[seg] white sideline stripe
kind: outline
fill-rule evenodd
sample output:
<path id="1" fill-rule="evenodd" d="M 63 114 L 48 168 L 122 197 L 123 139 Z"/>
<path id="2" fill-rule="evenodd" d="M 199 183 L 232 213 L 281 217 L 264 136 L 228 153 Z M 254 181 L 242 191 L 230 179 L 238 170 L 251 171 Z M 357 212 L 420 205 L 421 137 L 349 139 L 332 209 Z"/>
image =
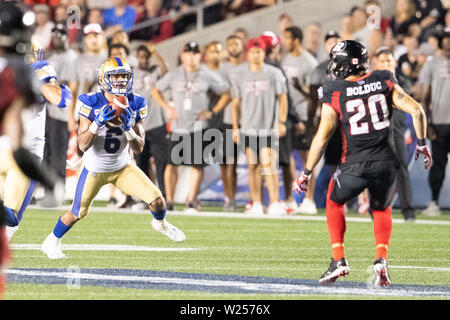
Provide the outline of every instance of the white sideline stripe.
<path id="1" fill-rule="evenodd" d="M 168 211 L 166 215 L 183 216 L 208 217 L 244 218 L 249 219 L 270 219 L 293 220 L 316 221 L 326 221 L 326 216 L 304 215 L 288 215 L 280 217 L 274 216 L 254 216 L 244 213 L 234 213 L 206 211 L 201 211 L 197 213 L 187 213 L 183 211 Z M 137 210 L 123 209 L 100 207 L 92 207 L 90 211 L 93 212 L 121 213 L 132 214 L 142 214 L 149 215 L 149 210 Z M 36 205 L 29 205 L 28 209 L 47 211 L 67 211 L 71 206 L 62 206 L 54 208 L 43 208 Z M 413 224 L 442 225 L 446 225 L 450 226 L 450 221 L 417 220 Z M 355 222 L 371 223 L 373 219 L 364 217 L 346 217 L 346 221 Z M 405 223 L 404 219 L 393 219 L 393 223 Z"/>
<path id="2" fill-rule="evenodd" d="M 142 246 L 122 245 L 110 245 L 88 244 L 62 244 L 62 249 L 69 251 L 155 251 L 159 252 L 172 251 L 194 251 L 200 249 L 194 248 L 173 248 L 151 247 Z M 41 250 L 41 244 L 11 244 L 10 247 L 15 250 Z"/>
<path id="3" fill-rule="evenodd" d="M 429 267 L 411 266 L 389 266 L 389 268 L 394 269 L 423 269 L 433 271 L 445 271 L 449 272 L 450 270 L 450 268 L 440 267 Z"/>
<path id="4" fill-rule="evenodd" d="M 72 279 L 89 280 L 120 281 L 152 283 L 200 286 L 233 287 L 244 290 L 259 291 L 263 292 L 272 291 L 276 293 L 320 294 L 368 295 L 381 296 L 410 296 L 431 295 L 450 296 L 449 292 L 436 290 L 437 291 L 418 290 L 390 289 L 358 288 L 331 288 L 306 285 L 288 284 L 266 283 L 254 283 L 239 281 L 211 280 L 199 279 L 158 277 L 106 275 L 88 273 L 58 272 L 34 271 L 11 269 L 7 269 L 5 274 L 40 277 L 52 277 Z"/>

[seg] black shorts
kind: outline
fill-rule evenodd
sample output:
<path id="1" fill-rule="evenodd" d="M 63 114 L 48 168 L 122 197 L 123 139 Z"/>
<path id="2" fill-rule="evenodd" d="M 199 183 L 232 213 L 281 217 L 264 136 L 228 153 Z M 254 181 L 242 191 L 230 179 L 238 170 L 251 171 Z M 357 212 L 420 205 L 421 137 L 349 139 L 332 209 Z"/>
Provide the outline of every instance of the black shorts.
<path id="1" fill-rule="evenodd" d="M 239 150 L 238 145 L 234 142 L 233 137 L 232 125 L 222 124 L 221 128 L 223 148 L 222 149 L 221 159 L 218 159 L 220 164 L 236 164 L 237 162 Z"/>
<path id="2" fill-rule="evenodd" d="M 303 150 L 308 151 L 310 148 L 312 140 L 312 138 L 307 136 L 306 134 L 298 135 L 295 134 L 295 130 L 294 128 L 290 129 L 290 130 L 292 145 L 292 149 L 295 150 Z"/>
<path id="3" fill-rule="evenodd" d="M 280 137 L 279 140 L 279 165 L 282 166 L 289 166 L 292 148 L 292 134 L 290 131 L 293 129 L 287 129 L 286 135 L 284 137 Z"/>
<path id="4" fill-rule="evenodd" d="M 366 161 L 350 164 L 341 164 L 338 169 L 333 178 L 334 186 L 329 199 L 337 203 L 342 204 L 359 195 L 363 190 L 367 188 L 369 192 L 370 208 L 374 210 L 384 210 L 390 205 L 392 194 L 392 189 L 395 185 L 396 176 L 400 165 L 396 159 L 391 160 L 375 161 Z"/>
<path id="5" fill-rule="evenodd" d="M 170 135 L 168 153 L 169 151 L 168 159 L 168 163 L 172 165 L 183 165 L 196 167 L 200 168 L 210 164 L 211 155 L 204 151 L 211 141 L 204 141 L 204 129 L 203 131 L 193 132 L 185 134 L 181 134 L 173 132 Z"/>

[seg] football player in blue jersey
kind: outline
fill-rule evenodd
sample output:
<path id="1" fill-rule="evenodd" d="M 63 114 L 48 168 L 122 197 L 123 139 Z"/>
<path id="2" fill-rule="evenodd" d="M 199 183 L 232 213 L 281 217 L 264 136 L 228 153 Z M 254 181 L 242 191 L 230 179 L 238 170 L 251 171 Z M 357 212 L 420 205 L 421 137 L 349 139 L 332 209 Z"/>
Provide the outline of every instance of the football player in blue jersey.
<path id="1" fill-rule="evenodd" d="M 57 259 L 66 257 L 61 249 L 61 238 L 75 223 L 86 216 L 89 212 L 92 202 L 102 186 L 111 183 L 124 193 L 137 198 L 147 203 L 153 216 L 151 224 L 153 228 L 176 242 L 183 242 L 186 238 L 185 233 L 165 220 L 166 204 L 161 192 L 151 181 L 131 160 L 129 149 L 136 155 L 143 151 L 145 131 L 140 121 L 147 116 L 147 103 L 145 98 L 132 92 L 133 82 L 133 72 L 130 66 L 124 59 L 114 57 L 106 60 L 101 68 L 99 78 L 100 92 L 92 92 L 80 95 L 78 99 L 82 102 L 79 113 L 81 117 L 78 132 L 78 142 L 80 149 L 84 152 L 83 161 L 84 166 L 79 176 L 73 203 L 70 209 L 61 215 L 53 230 L 47 237 L 42 245 L 42 250 L 51 259 Z M 114 124 L 115 110 L 110 106 L 111 102 L 125 109 L 119 116 L 120 124 Z M 118 99 L 118 96 L 125 96 L 127 99 Z M 128 101 L 128 105 L 122 101 Z"/>

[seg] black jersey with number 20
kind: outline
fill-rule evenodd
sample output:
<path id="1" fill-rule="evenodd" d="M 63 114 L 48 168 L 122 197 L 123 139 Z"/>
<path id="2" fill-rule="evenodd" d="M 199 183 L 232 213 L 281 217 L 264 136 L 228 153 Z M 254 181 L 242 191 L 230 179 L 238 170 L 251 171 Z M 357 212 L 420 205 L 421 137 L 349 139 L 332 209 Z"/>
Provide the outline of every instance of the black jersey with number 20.
<path id="1" fill-rule="evenodd" d="M 318 89 L 319 100 L 333 108 L 339 116 L 339 130 L 341 131 L 343 148 L 341 159 L 341 163 L 354 163 L 364 161 L 386 160 L 396 158 L 389 142 L 389 129 L 392 112 L 392 92 L 397 81 L 394 75 L 389 71 L 374 71 L 358 78 L 350 80 L 337 80 L 328 82 Z"/>

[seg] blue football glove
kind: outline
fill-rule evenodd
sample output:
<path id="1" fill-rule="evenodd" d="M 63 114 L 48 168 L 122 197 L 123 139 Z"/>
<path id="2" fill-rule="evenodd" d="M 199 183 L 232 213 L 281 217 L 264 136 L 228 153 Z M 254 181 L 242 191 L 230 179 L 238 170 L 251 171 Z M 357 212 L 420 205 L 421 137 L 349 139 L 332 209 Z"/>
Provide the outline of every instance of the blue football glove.
<path id="1" fill-rule="evenodd" d="M 121 114 L 122 123 L 122 127 L 124 131 L 129 131 L 131 128 L 131 124 L 132 112 L 130 107 L 126 108 L 124 113 Z"/>
<path id="2" fill-rule="evenodd" d="M 43 82 L 46 83 L 52 80 L 52 79 L 57 80 L 57 77 L 56 72 L 53 66 L 47 61 L 43 60 L 40 60 L 30 65 L 31 67 L 34 71 L 38 79 Z"/>
<path id="3" fill-rule="evenodd" d="M 98 115 L 96 116 L 95 121 L 97 125 L 99 128 L 104 126 L 106 123 L 107 122 L 115 118 L 115 112 L 109 104 L 108 106 L 104 107 Z"/>
<path id="4" fill-rule="evenodd" d="M 62 108 L 63 108 L 69 105 L 71 101 L 72 97 L 71 91 L 67 85 L 61 84 L 60 86 L 62 91 L 61 92 L 61 99 L 57 107 Z"/>

